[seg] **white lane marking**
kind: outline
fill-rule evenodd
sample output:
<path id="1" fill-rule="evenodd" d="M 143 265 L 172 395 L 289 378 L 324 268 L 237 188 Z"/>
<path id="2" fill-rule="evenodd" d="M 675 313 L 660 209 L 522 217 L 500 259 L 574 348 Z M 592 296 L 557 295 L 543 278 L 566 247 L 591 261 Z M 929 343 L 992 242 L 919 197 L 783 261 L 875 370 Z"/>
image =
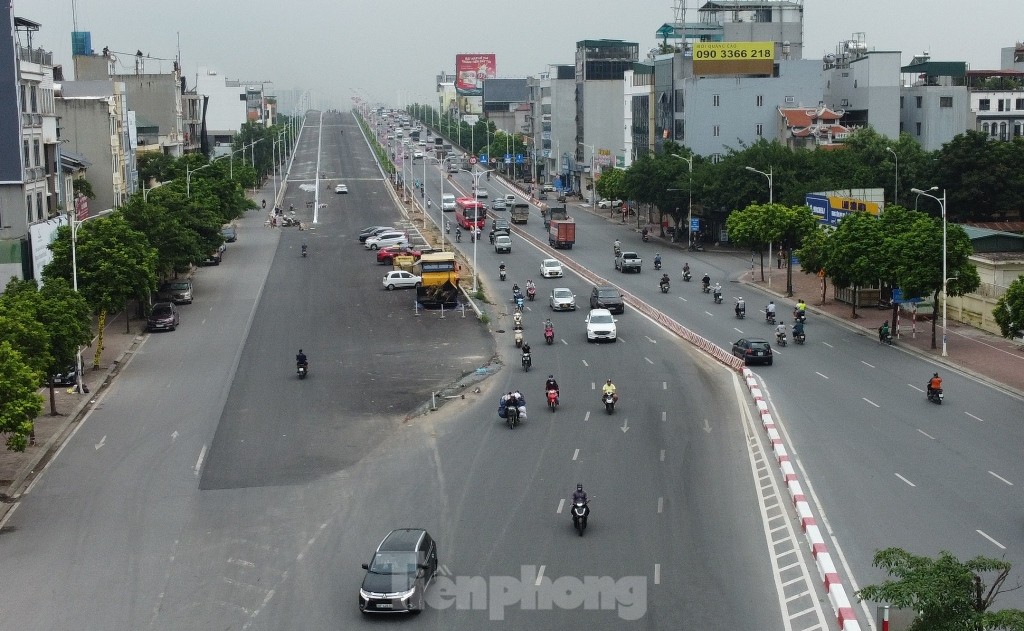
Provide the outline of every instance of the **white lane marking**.
<path id="1" fill-rule="evenodd" d="M 875 366 L 866 362 L 862 360 L 861 359 L 861 363 L 869 367 L 870 368 L 875 368 Z"/>
<path id="2" fill-rule="evenodd" d="M 564 506 L 565 500 L 563 497 L 559 502 L 556 512 L 556 513 L 561 514 L 562 511 Z"/>
<path id="3" fill-rule="evenodd" d="M 1006 547 L 990 536 L 981 530 L 980 529 L 975 531 L 982 536 L 987 539 L 1001 549 L 1005 550 Z"/>
<path id="4" fill-rule="evenodd" d="M 988 471 L 990 474 L 999 480 L 1010 486 L 1013 486 L 1013 483 L 992 471 Z"/>
<path id="5" fill-rule="evenodd" d="M 863 397 L 862 398 L 863 400 L 875 407 L 877 408 L 881 407 L 877 404 L 876 404 L 868 399 Z"/>
<path id="6" fill-rule="evenodd" d="M 908 480 L 908 479 L 898 473 L 895 473 L 894 475 L 908 485 L 912 487 L 915 487 L 916 485 Z"/>
<path id="7" fill-rule="evenodd" d="M 702 429 L 707 433 L 711 433 L 712 429 L 710 425 L 709 421 L 706 417 L 704 420 L 704 425 Z"/>
<path id="8" fill-rule="evenodd" d="M 560 338 L 561 343 L 564 345 L 568 345 L 567 341 L 563 338 Z"/>
<path id="9" fill-rule="evenodd" d="M 658 504 L 657 511 L 659 514 L 663 513 L 664 500 L 663 497 L 659 497 L 658 500 Z"/>
<path id="10" fill-rule="evenodd" d="M 980 422 L 984 422 L 984 420 L 968 412 L 965 412 L 966 415 Z"/>
<path id="11" fill-rule="evenodd" d="M 935 438 L 924 431 L 920 429 L 916 430 L 926 437 L 932 440 L 935 440 Z"/>
<path id="12" fill-rule="evenodd" d="M 105 444 L 105 442 L 107 437 L 108 436 L 104 435 L 99 442 L 99 443 L 95 444 L 95 449 L 98 450 L 102 448 Z"/>
<path id="13" fill-rule="evenodd" d="M 660 564 L 654 564 L 654 584 L 656 585 L 660 584 L 661 573 L 660 568 Z"/>
<path id="14" fill-rule="evenodd" d="M 585 367 L 589 367 L 589 365 L 586 360 L 582 360 L 582 363 Z"/>
<path id="15" fill-rule="evenodd" d="M 661 450 L 660 453 L 660 461 L 663 462 L 665 461 L 665 450 Z"/>
<path id="16" fill-rule="evenodd" d="M 596 385 L 593 381 L 591 384 L 591 388 L 592 390 L 596 390 Z"/>
<path id="17" fill-rule="evenodd" d="M 590 415 L 590 411 L 587 411 L 585 414 L 584 421 L 589 421 Z"/>
<path id="18" fill-rule="evenodd" d="M 661 414 L 661 419 L 663 422 L 666 421 L 667 417 L 667 412 L 663 411 Z"/>
<path id="19" fill-rule="evenodd" d="M 656 340 L 645 335 L 644 337 L 651 343 L 654 344 L 658 343 L 657 342 Z"/>
<path id="20" fill-rule="evenodd" d="M 714 314 L 708 311 L 705 311 L 706 314 L 713 317 Z"/>
<path id="21" fill-rule="evenodd" d="M 648 363 L 653 365 L 654 363 L 650 358 L 644 357 L 645 361 L 649 362 Z"/>
<path id="22" fill-rule="evenodd" d="M 535 586 L 540 586 L 542 582 L 545 568 L 545 565 L 541 565 L 539 568 L 537 577 L 535 582 Z"/>
<path id="23" fill-rule="evenodd" d="M 829 377 L 819 372 L 816 372 L 816 374 L 823 378 L 827 380 L 829 379 Z"/>
<path id="24" fill-rule="evenodd" d="M 575 461 L 578 459 L 579 454 L 580 450 L 577 448 L 576 448 L 573 455 L 572 460 Z"/>
<path id="25" fill-rule="evenodd" d="M 912 384 L 908 384 L 910 383 L 906 384 L 913 389 L 918 390 L 916 391 L 924 393 L 924 389 L 918 387 Z"/>
<path id="26" fill-rule="evenodd" d="M 667 390 L 668 388 L 667 386 L 667 382 L 663 382 L 663 390 Z"/>
<path id="27" fill-rule="evenodd" d="M 736 327 L 733 329 L 742 335 L 743 333 L 743 331 Z"/>
<path id="28" fill-rule="evenodd" d="M 196 463 L 193 470 L 194 471 L 194 475 L 198 476 L 204 459 L 207 447 L 206 447 L 205 443 L 201 449 L 201 450 Z"/>
<path id="29" fill-rule="evenodd" d="M 821 343 L 830 348 L 834 348 L 834 346 L 828 343 L 824 342 Z"/>
<path id="30" fill-rule="evenodd" d="M 172 442 L 175 442 L 179 434 L 177 430 L 176 430 L 172 433 L 171 438 L 172 436 Z"/>
<path id="31" fill-rule="evenodd" d="M 619 428 L 621 429 L 623 433 L 625 433 L 629 430 L 628 423 L 628 418 L 624 419 L 624 424 Z"/>
<path id="32" fill-rule="evenodd" d="M 687 299 L 681 296 L 678 298 L 683 301 L 687 301 Z"/>

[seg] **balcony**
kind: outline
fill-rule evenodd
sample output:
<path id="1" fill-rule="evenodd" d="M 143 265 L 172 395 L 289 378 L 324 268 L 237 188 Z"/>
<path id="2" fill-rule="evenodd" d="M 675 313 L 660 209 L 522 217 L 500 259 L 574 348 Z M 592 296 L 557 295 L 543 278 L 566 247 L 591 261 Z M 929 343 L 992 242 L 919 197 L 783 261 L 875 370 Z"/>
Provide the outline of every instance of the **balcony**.
<path id="1" fill-rule="evenodd" d="M 41 127 L 43 123 L 43 115 L 38 113 L 32 113 L 22 112 L 22 124 L 23 128 L 28 128 Z"/>

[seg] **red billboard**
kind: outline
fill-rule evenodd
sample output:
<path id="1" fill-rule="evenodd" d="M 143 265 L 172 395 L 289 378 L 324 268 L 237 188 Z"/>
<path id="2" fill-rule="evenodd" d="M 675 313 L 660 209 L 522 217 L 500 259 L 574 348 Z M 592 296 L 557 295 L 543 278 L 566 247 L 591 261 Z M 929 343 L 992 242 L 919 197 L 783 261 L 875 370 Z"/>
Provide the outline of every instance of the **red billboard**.
<path id="1" fill-rule="evenodd" d="M 484 79 L 492 79 L 496 77 L 496 54 L 456 54 L 456 74 L 455 87 L 459 94 L 464 96 L 471 95 L 481 95 Z"/>

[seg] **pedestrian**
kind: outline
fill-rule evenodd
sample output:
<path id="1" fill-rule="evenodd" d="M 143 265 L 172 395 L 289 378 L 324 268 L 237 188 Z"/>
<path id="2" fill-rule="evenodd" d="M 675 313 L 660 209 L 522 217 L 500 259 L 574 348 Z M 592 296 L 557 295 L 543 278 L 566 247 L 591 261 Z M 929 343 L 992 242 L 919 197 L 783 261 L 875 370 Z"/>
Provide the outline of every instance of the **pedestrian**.
<path id="1" fill-rule="evenodd" d="M 783 258 L 783 252 L 780 250 L 777 256 L 777 268 L 780 269 L 782 268 Z"/>

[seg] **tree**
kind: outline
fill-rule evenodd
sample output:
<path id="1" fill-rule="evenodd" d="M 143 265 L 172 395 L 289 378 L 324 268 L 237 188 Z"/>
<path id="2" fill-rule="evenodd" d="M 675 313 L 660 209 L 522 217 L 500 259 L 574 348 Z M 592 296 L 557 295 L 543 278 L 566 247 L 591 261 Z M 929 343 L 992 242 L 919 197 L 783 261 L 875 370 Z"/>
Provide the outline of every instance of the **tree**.
<path id="1" fill-rule="evenodd" d="M 1014 610 L 990 611 L 998 595 L 1006 590 L 1004 584 L 1012 567 L 1008 561 L 980 556 L 963 563 L 947 551 L 942 551 L 937 559 L 914 555 L 900 548 L 888 548 L 875 553 L 873 564 L 887 572 L 892 577 L 877 585 L 869 585 L 857 592 L 858 599 L 886 603 L 918 612 L 909 631 L 979 631 L 989 629 L 1004 629 L 1024 631 L 1024 611 Z M 984 575 L 992 575 L 987 585 Z"/>
<path id="2" fill-rule="evenodd" d="M 829 246 L 828 242 L 831 233 L 826 227 L 819 227 L 804 236 L 801 246 L 794 251 L 800 263 L 803 273 L 808 274 L 813 273 L 818 274 L 821 281 L 821 304 L 824 305 L 826 298 L 827 275 L 826 268 L 826 259 Z"/>
<path id="3" fill-rule="evenodd" d="M 873 216 L 859 211 L 848 215 L 840 221 L 837 228 L 827 241 L 828 246 L 825 258 L 825 267 L 835 286 L 852 287 L 854 291 L 854 298 L 852 302 L 852 317 L 857 319 L 857 296 L 860 287 L 877 282 L 880 273 L 881 247 L 881 234 L 879 221 Z"/>
<path id="4" fill-rule="evenodd" d="M 162 152 L 145 152 L 138 155 L 137 162 L 139 177 L 142 182 L 147 188 L 151 188 L 150 180 L 158 183 L 163 182 L 172 178 L 172 166 L 175 159 L 171 156 Z"/>
<path id="5" fill-rule="evenodd" d="M 818 222 L 810 208 L 806 205 L 790 206 L 775 204 L 770 207 L 766 222 L 769 229 L 769 241 L 779 243 L 780 252 L 791 250 L 801 242 L 805 236 L 817 231 Z M 792 266 L 787 264 L 787 296 L 793 297 L 792 275 Z"/>
<path id="6" fill-rule="evenodd" d="M 131 228 L 119 211 L 109 216 L 92 219 L 78 227 L 76 250 L 79 289 L 92 310 L 98 314 L 98 337 L 94 358 L 94 368 L 98 368 L 103 346 L 103 332 L 108 312 L 119 309 L 126 310 L 126 326 L 130 331 L 130 320 L 127 316 L 127 304 L 130 299 L 147 301 L 156 287 L 156 266 L 157 252 L 147 241 L 145 235 Z M 63 226 L 58 230 L 57 237 L 50 245 L 54 258 L 43 270 L 44 282 L 56 278 L 71 278 L 71 248 L 69 227 Z"/>
<path id="7" fill-rule="evenodd" d="M 619 169 L 611 169 L 602 173 L 596 184 L 598 194 L 603 198 L 614 200 L 620 200 L 625 198 L 625 185 L 626 171 Z M 612 209 L 612 213 L 616 212 L 616 209 Z"/>
<path id="8" fill-rule="evenodd" d="M 88 343 L 92 336 L 90 310 L 84 297 L 73 289 L 64 278 L 51 278 L 40 290 L 34 281 L 11 279 L 0 299 L 0 313 L 7 307 L 29 317 L 40 326 L 47 338 L 45 354 L 40 353 L 40 357 L 48 360 L 38 369 L 45 377 L 49 389 L 50 415 L 56 415 L 55 387 L 52 378 L 54 374 L 65 371 L 68 366 L 77 365 L 79 348 Z"/>
<path id="9" fill-rule="evenodd" d="M 1024 336 L 1024 275 L 1012 282 L 1005 293 L 998 300 L 993 315 L 1004 337 L 1013 338 Z"/>
<path id="10" fill-rule="evenodd" d="M 24 360 L 21 354 L 6 341 L 0 341 L 0 433 L 6 434 L 6 444 L 8 449 L 14 451 L 24 451 L 33 432 L 33 420 L 42 410 L 42 401 L 37 391 L 41 378 Z"/>

